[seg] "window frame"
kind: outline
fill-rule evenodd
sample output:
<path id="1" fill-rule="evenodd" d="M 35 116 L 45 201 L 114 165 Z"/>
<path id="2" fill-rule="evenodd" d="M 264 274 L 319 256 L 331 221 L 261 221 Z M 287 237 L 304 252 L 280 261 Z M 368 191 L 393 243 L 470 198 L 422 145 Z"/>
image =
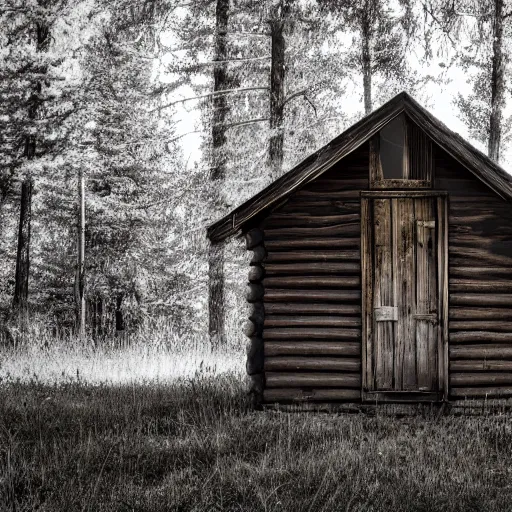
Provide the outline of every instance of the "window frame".
<path id="1" fill-rule="evenodd" d="M 380 156 L 380 131 L 373 135 L 369 142 L 370 158 L 369 157 L 370 167 L 370 174 L 369 178 L 370 189 L 427 189 L 433 187 L 433 171 L 432 148 L 432 141 L 425 133 L 426 149 L 429 153 L 425 155 L 427 159 L 427 165 L 430 166 L 429 173 L 429 179 L 409 179 L 410 171 L 410 157 L 409 142 L 411 130 L 413 124 L 403 112 L 397 116 L 404 115 L 405 130 L 404 153 L 402 174 L 406 177 L 399 179 L 384 179 L 383 172 Z"/>

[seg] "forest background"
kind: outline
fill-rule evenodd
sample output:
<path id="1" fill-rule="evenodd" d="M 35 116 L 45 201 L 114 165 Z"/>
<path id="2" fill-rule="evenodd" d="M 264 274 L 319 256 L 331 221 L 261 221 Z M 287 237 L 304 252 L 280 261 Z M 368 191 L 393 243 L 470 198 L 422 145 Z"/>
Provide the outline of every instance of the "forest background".
<path id="1" fill-rule="evenodd" d="M 389 2 L 381 0 L 141 0 L 2 0 L 0 7 L 0 331 L 3 341 L 16 344 L 36 330 L 60 339 L 79 334 L 95 341 L 122 336 L 162 322 L 177 336 L 190 335 L 217 343 L 240 344 L 243 323 L 247 256 L 240 238 L 224 246 L 209 247 L 205 228 L 274 180 L 359 119 L 404 89 L 504 167 L 511 162 L 510 58 L 512 5 L 503 0 L 404 0 Z"/>

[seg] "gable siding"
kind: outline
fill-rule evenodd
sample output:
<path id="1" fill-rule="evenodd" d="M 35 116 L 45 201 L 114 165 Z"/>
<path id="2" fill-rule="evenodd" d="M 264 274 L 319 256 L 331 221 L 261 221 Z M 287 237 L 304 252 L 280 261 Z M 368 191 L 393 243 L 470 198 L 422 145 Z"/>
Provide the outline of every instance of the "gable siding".
<path id="1" fill-rule="evenodd" d="M 319 178 L 291 196 L 286 203 L 271 213 L 259 226 L 263 229 L 267 254 L 264 264 L 265 276 L 263 280 L 265 317 L 263 334 L 265 386 L 264 401 L 357 401 L 360 397 L 361 375 L 361 340 L 360 191 L 368 188 L 368 145 L 366 144 Z"/>
<path id="2" fill-rule="evenodd" d="M 435 156 L 435 188 L 449 191 L 449 362 L 450 398 L 498 397 L 512 394 L 512 205 L 499 197 L 471 173 L 442 150 L 437 149 Z"/>

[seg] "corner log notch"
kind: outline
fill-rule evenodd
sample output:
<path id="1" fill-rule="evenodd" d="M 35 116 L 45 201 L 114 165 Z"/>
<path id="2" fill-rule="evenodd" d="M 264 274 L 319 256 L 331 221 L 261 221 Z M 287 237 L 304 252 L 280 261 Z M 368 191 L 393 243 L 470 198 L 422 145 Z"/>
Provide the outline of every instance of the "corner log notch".
<path id="1" fill-rule="evenodd" d="M 247 300 L 252 306 L 252 310 L 245 329 L 245 334 L 250 340 L 247 346 L 247 356 L 246 369 L 251 381 L 249 392 L 254 407 L 259 408 L 262 404 L 264 385 L 264 375 L 263 371 L 264 363 L 263 330 L 265 313 L 263 300 L 264 294 L 264 289 L 262 282 L 265 275 L 265 270 L 263 263 L 267 254 L 264 244 L 264 235 L 262 230 L 255 228 L 245 233 L 246 245 L 247 250 L 253 251 L 253 256 L 250 263 L 248 291 L 247 296 Z"/>

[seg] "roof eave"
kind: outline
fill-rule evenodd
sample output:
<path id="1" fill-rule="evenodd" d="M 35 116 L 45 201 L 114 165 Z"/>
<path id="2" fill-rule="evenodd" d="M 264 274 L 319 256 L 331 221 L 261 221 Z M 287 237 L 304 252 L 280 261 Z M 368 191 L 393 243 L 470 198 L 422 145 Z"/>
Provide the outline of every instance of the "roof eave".
<path id="1" fill-rule="evenodd" d="M 404 100 L 407 95 L 404 91 L 379 108 L 350 127 L 337 137 L 311 155 L 310 155 L 281 177 L 247 201 L 218 221 L 207 227 L 207 236 L 213 243 L 217 243 L 233 235 L 245 224 L 263 211 L 269 209 L 286 196 L 308 183 L 322 174 L 365 143 L 387 123 L 405 110 Z M 317 166 L 313 165 L 332 152 L 332 146 L 341 145 L 329 159 Z M 300 177 L 286 187 L 286 183 L 294 179 L 296 175 Z M 306 170 L 311 166 L 310 173 Z M 300 175 L 302 170 L 305 175 Z M 264 201 L 267 196 L 272 196 Z"/>
<path id="2" fill-rule="evenodd" d="M 437 119 L 412 98 L 408 96 L 405 100 L 405 112 L 417 125 L 421 127 L 432 140 L 502 198 L 509 201 L 512 199 L 512 178 L 506 171 L 487 156 L 464 139 L 457 133 L 452 131 L 443 123 Z"/>

